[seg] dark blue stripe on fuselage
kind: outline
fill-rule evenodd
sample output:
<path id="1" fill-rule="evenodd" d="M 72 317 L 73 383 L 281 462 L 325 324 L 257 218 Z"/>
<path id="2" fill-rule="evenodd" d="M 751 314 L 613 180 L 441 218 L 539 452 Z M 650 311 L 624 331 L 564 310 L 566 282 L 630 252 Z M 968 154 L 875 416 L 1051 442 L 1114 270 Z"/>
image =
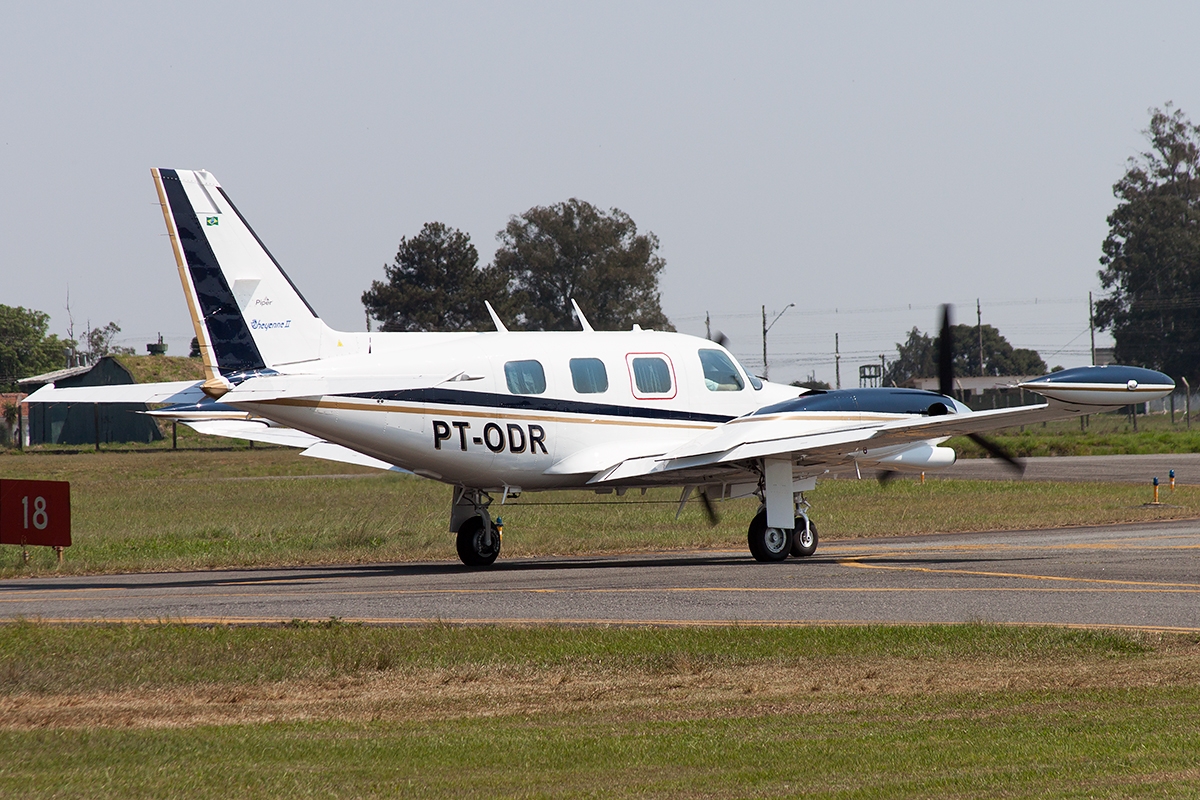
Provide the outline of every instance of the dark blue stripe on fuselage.
<path id="1" fill-rule="evenodd" d="M 587 416 L 603 416 L 692 422 L 723 423 L 734 418 L 726 415 L 707 414 L 646 407 L 633 407 L 611 404 L 575 401 L 524 395 L 516 395 L 435 388 L 359 393 L 343 396 L 356 398 L 402 402 L 428 403 L 438 405 L 487 407 L 500 409 L 557 413 Z"/>
<path id="2" fill-rule="evenodd" d="M 161 169 L 159 174 L 179 237 L 179 241 L 200 306 L 200 311 L 216 355 L 218 369 L 222 373 L 256 370 L 266 366 L 254 341 L 189 199 L 175 170 Z"/>

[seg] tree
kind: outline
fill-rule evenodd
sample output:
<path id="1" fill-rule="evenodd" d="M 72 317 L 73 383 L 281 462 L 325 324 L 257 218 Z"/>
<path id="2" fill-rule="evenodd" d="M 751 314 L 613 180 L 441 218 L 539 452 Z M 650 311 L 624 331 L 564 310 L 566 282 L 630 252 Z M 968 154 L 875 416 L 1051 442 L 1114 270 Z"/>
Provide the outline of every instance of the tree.
<path id="1" fill-rule="evenodd" d="M 992 325 L 973 326 L 960 324 L 951 326 L 954 358 L 954 375 L 960 377 L 1018 375 L 1041 375 L 1048 371 L 1045 363 L 1035 350 L 1014 348 Z M 888 365 L 884 378 L 884 385 L 900 385 L 914 378 L 930 378 L 938 376 L 938 355 L 940 348 L 940 336 L 932 337 L 913 327 L 905 344 L 897 344 L 899 357 Z M 983 339 L 983 371 L 980 370 L 980 334 Z"/>
<path id="2" fill-rule="evenodd" d="M 576 300 L 593 326 L 602 329 L 628 329 L 635 323 L 647 328 L 675 330 L 660 308 L 658 277 L 666 262 L 657 252 L 659 243 L 654 233 L 639 234 L 633 219 L 615 207 L 606 212 L 575 198 L 551 206 L 535 207 L 510 219 L 506 227 L 496 235 L 502 246 L 495 254 L 494 268 L 506 279 L 511 298 L 509 309 L 518 326 L 531 330 L 569 330 L 577 328 L 570 300 Z"/>
<path id="3" fill-rule="evenodd" d="M 1110 294 L 1095 305 L 1095 320 L 1100 328 L 1113 330 L 1117 361 L 1157 369 L 1174 376 L 1184 375 L 1194 382 L 1200 377 L 1200 126 L 1193 123 L 1169 102 L 1163 109 L 1151 109 L 1150 127 L 1144 132 L 1152 148 L 1129 161 L 1125 175 L 1112 187 L 1119 204 L 1107 220 L 1111 230 L 1102 245 L 1100 281 Z"/>
<path id="4" fill-rule="evenodd" d="M 89 329 L 86 334 L 85 341 L 88 347 L 87 354 L 93 362 L 106 355 L 136 355 L 136 349 L 129 347 L 112 345 L 113 338 L 122 330 L 116 322 L 111 321 L 102 328 Z"/>
<path id="5" fill-rule="evenodd" d="M 72 341 L 59 339 L 56 335 L 47 335 L 49 316 L 43 312 L 25 308 L 0 305 L 0 385 L 7 391 L 15 391 L 18 379 L 59 369 L 65 365 L 65 352 L 76 344 Z"/>
<path id="6" fill-rule="evenodd" d="M 884 385 L 902 385 L 916 378 L 936 377 L 938 373 L 938 351 L 933 338 L 921 332 L 913 326 L 905 343 L 897 343 L 898 357 L 887 365 L 883 380 Z"/>
<path id="7" fill-rule="evenodd" d="M 483 301 L 503 296 L 503 285 L 490 270 L 478 268 L 478 253 L 467 234 L 438 222 L 425 223 L 419 234 L 410 238 L 402 238 L 394 262 L 383 267 L 387 282 L 374 281 L 361 299 L 370 317 L 380 322 L 382 331 L 485 330 L 492 326 Z"/>

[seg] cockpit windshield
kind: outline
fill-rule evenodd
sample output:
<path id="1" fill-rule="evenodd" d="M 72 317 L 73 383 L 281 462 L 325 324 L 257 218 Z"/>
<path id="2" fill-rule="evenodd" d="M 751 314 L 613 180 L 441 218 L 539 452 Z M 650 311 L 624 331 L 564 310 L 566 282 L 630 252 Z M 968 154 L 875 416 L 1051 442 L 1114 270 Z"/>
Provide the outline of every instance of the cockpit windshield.
<path id="1" fill-rule="evenodd" d="M 705 386 L 711 391 L 740 391 L 745 387 L 738 370 L 728 355 L 723 351 L 715 349 L 700 349 L 698 353 L 702 368 Z"/>

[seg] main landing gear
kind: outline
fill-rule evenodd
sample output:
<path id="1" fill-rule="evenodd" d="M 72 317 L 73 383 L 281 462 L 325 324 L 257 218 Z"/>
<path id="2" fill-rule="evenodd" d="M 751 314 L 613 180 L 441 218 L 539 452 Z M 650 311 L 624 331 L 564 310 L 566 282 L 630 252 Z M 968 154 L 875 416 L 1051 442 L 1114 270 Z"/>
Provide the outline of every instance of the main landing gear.
<path id="1" fill-rule="evenodd" d="M 751 553 L 756 560 L 761 562 L 782 561 L 790 555 L 794 557 L 807 557 L 813 555 L 818 546 L 818 535 L 816 526 L 807 515 L 807 502 L 801 499 L 797 504 L 797 515 L 794 520 L 794 529 L 775 528 L 767 526 L 767 513 L 765 507 L 760 509 L 749 525 L 748 534 L 748 544 Z"/>
<path id="2" fill-rule="evenodd" d="M 461 488 L 456 491 L 451 517 L 451 530 L 456 533 L 456 548 L 462 563 L 469 567 L 484 567 L 494 563 L 500 552 L 502 540 L 502 519 L 493 520 L 487 510 L 492 501 L 490 496 L 481 490 Z"/>

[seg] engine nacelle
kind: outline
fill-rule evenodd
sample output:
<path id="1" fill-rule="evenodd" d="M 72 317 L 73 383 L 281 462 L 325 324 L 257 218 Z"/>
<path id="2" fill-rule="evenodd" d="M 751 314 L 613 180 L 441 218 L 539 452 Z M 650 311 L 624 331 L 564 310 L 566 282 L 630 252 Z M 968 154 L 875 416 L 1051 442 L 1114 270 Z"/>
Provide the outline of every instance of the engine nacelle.
<path id="1" fill-rule="evenodd" d="M 952 448 L 932 445 L 923 442 L 916 445 L 878 459 L 877 464 L 891 469 L 919 471 L 927 469 L 936 469 L 952 466 L 956 461 L 956 453 Z"/>

